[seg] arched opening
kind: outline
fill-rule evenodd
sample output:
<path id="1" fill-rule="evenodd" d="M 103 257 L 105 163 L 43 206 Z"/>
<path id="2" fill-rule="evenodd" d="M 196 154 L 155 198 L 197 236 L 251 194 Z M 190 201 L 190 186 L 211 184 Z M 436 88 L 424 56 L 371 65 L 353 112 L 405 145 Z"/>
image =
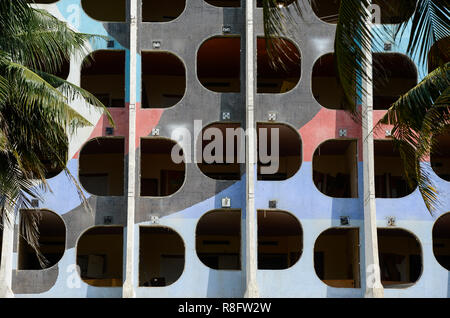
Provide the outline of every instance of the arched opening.
<path id="1" fill-rule="evenodd" d="M 126 0 L 81 0 L 81 4 L 84 11 L 87 15 L 96 20 L 107 22 L 126 22 Z"/>
<path id="2" fill-rule="evenodd" d="M 93 286 L 102 287 L 121 287 L 123 283 L 122 277 L 123 269 L 123 227 L 119 226 L 97 226 L 89 229 L 81 235 L 78 241 L 77 248 L 77 264 L 80 268 L 81 279 L 86 283 Z"/>
<path id="3" fill-rule="evenodd" d="M 79 179 L 81 184 L 86 191 L 94 195 L 103 196 L 122 196 L 124 189 L 124 137 L 102 137 L 91 140 L 84 145 L 80 152 L 79 161 Z"/>
<path id="4" fill-rule="evenodd" d="M 205 0 L 205 2 L 213 6 L 218 7 L 240 7 L 241 5 L 241 4 L 240 0 Z"/>
<path id="5" fill-rule="evenodd" d="M 398 24 L 407 21 L 413 14 L 415 10 L 415 1 L 407 0 L 373 0 L 372 3 L 379 6 L 381 10 L 380 14 L 381 24 Z M 338 14 L 341 1 L 339 0 L 328 0 L 312 1 L 310 0 L 311 5 L 316 16 L 325 22 L 335 24 L 338 22 Z"/>
<path id="6" fill-rule="evenodd" d="M 173 106 L 179 102 L 184 96 L 186 88 L 186 71 L 183 63 L 176 55 L 166 52 L 142 52 L 142 108 L 165 108 Z"/>
<path id="7" fill-rule="evenodd" d="M 450 212 L 447 212 L 438 218 L 435 223 L 433 227 L 432 233 L 433 245 L 433 252 L 436 259 L 439 264 L 446 269 L 450 271 Z"/>
<path id="8" fill-rule="evenodd" d="M 239 123 L 214 123 L 204 128 L 197 144 L 201 146 L 201 157 L 198 154 L 197 158 L 201 158 L 201 160 L 198 164 L 199 169 L 208 177 L 218 180 L 240 180 L 241 176 L 240 168 L 241 164 L 245 163 L 245 133 Z"/>
<path id="9" fill-rule="evenodd" d="M 440 178 L 450 182 L 450 127 L 447 127 L 441 134 L 433 136 L 433 147 L 430 156 L 430 163 L 433 170 Z"/>
<path id="10" fill-rule="evenodd" d="M 321 192 L 331 197 L 346 198 L 354 198 L 358 197 L 358 173 L 357 140 L 328 140 L 320 145 L 316 150 L 313 157 L 313 179 L 316 186 Z"/>
<path id="11" fill-rule="evenodd" d="M 376 198 L 398 198 L 403 197 L 413 192 L 416 187 L 410 188 L 405 176 L 404 168 L 404 164 L 399 151 L 392 141 L 388 140 L 374 140 L 374 157 L 375 179 Z"/>
<path id="12" fill-rule="evenodd" d="M 171 154 L 173 147 L 177 144 L 174 141 L 162 138 L 141 138 L 141 169 L 141 196 L 168 196 L 178 191 L 183 185 L 185 178 L 185 166 L 184 162 L 179 163 L 175 163 L 172 158 Z"/>
<path id="13" fill-rule="evenodd" d="M 284 54 L 280 54 L 280 60 L 277 61 L 275 66 L 271 63 L 269 53 L 267 50 L 267 46 L 266 39 L 262 37 L 257 37 L 257 93 L 282 93 L 290 91 L 296 86 L 300 79 L 301 73 L 301 62 L 300 53 L 296 46 L 291 41 L 283 39 L 275 39 L 268 45 L 276 45 L 282 47 Z"/>
<path id="14" fill-rule="evenodd" d="M 373 88 L 373 110 L 383 110 L 388 109 L 393 103 L 397 101 L 399 97 L 407 92 L 411 89 L 416 86 L 418 77 L 416 68 L 414 63 L 410 58 L 403 54 L 393 53 L 375 53 L 373 56 L 373 62 L 375 66 L 373 72 L 374 87 Z"/>
<path id="15" fill-rule="evenodd" d="M 279 270 L 290 268 L 297 263 L 301 256 L 303 247 L 303 233 L 300 223 L 296 217 L 289 213 L 284 211 L 266 210 L 259 210 L 258 214 L 258 269 Z"/>
<path id="16" fill-rule="evenodd" d="M 378 228 L 378 244 L 380 268 L 381 280 L 382 285 L 386 288 L 404 288 L 409 287 L 415 283 L 420 277 L 422 272 L 422 252 L 420 244 L 417 238 L 411 233 L 402 229 L 398 229 Z"/>
<path id="17" fill-rule="evenodd" d="M 360 288 L 360 273 L 359 228 L 331 228 L 320 234 L 315 243 L 314 250 L 314 266 L 317 276 L 326 284 L 333 287 L 344 288 Z"/>
<path id="18" fill-rule="evenodd" d="M 169 228 L 156 226 L 148 227 L 140 226 L 140 233 L 139 266 L 139 286 L 154 287 L 161 287 L 170 285 L 177 281 L 182 274 L 184 269 L 185 257 L 185 248 L 183 240 L 177 232 Z"/>
<path id="19" fill-rule="evenodd" d="M 64 222 L 60 216 L 53 212 L 46 210 L 20 210 L 20 233 L 18 249 L 18 270 L 39 270 L 52 267 L 59 262 L 65 252 L 66 230 Z M 40 262 L 35 250 L 30 246 L 26 238 L 28 237 L 28 232 L 24 226 L 26 223 L 30 224 L 30 222 L 36 222 L 38 227 L 39 235 L 38 241 L 39 245 L 39 250 L 43 257 Z M 28 218 L 28 222 L 24 221 Z"/>
<path id="20" fill-rule="evenodd" d="M 240 36 L 230 36 L 228 37 L 214 37 L 207 40 L 201 45 L 197 53 L 197 75 L 200 82 L 203 86 L 212 91 L 222 93 L 240 92 Z"/>
<path id="21" fill-rule="evenodd" d="M 345 107 L 344 91 L 337 79 L 336 67 L 333 52 L 322 56 L 314 63 L 312 74 L 312 93 L 317 102 L 324 107 L 331 109 L 344 109 Z"/>
<path id="22" fill-rule="evenodd" d="M 241 210 L 216 210 L 204 214 L 198 221 L 196 229 L 196 249 L 197 255 L 202 263 L 208 267 L 218 270 L 241 270 Z"/>
<path id="23" fill-rule="evenodd" d="M 185 8 L 186 2 L 185 0 L 178 0 L 167 2 L 163 2 L 152 0 L 142 0 L 142 18 L 143 22 L 168 22 L 174 20 L 182 14 Z"/>
<path id="24" fill-rule="evenodd" d="M 387 109 L 403 94 L 407 92 L 417 84 L 417 71 L 415 65 L 406 55 L 395 53 L 373 53 L 373 60 L 374 67 L 373 76 L 373 108 L 376 110 L 383 110 Z M 327 108 L 332 109 L 345 109 L 346 102 L 343 88 L 337 79 L 337 71 L 335 61 L 334 53 L 329 53 L 318 59 L 314 65 L 312 76 L 312 91 L 314 96 L 318 103 Z"/>
<path id="25" fill-rule="evenodd" d="M 99 50 L 92 53 L 84 60 L 81 72 L 81 87 L 91 93 L 96 97 L 107 107 L 125 107 L 125 51 Z"/>
<path id="26" fill-rule="evenodd" d="M 450 49 L 449 51 L 450 43 L 450 37 L 447 37 L 440 40 L 433 44 L 428 55 L 428 72 L 430 73 L 440 66 L 450 61 Z"/>
<path id="27" fill-rule="evenodd" d="M 300 168 L 302 161 L 302 144 L 299 133 L 289 126 L 284 124 L 270 123 L 257 123 L 257 133 L 258 143 L 257 147 L 258 155 L 258 173 L 257 180 L 276 181 L 285 180 L 295 175 Z"/>

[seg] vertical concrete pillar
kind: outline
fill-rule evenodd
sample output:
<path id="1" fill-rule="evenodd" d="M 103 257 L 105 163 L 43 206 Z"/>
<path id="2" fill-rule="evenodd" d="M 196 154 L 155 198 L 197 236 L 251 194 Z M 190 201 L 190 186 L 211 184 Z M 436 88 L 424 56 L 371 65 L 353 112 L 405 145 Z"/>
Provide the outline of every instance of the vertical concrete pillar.
<path id="1" fill-rule="evenodd" d="M 246 280 L 244 297 L 255 298 L 259 296 L 256 276 L 257 270 L 257 220 L 255 206 L 255 186 L 256 158 L 256 140 L 254 118 L 255 73 L 255 55 L 254 18 L 254 0 L 246 0 L 246 45 L 245 49 L 246 59 L 246 131 L 247 131 L 246 138 L 246 236 L 245 240 L 246 262 L 245 274 Z"/>
<path id="2" fill-rule="evenodd" d="M 371 77 L 368 79 L 363 79 L 363 86 L 365 93 L 363 91 L 362 106 L 363 160 L 364 203 L 364 235 L 365 241 L 364 245 L 365 253 L 365 282 L 366 288 L 365 293 L 365 297 L 372 298 L 384 297 L 384 291 L 381 282 L 379 263 L 377 233 L 376 215 L 375 192 L 374 159 L 373 119 L 373 85 L 372 76 L 373 72 L 372 63 L 372 48 L 368 48 L 365 53 L 368 61 L 367 73 Z M 371 16 L 371 12 L 368 11 L 368 25 L 372 25 Z"/>
<path id="3" fill-rule="evenodd" d="M 135 298 L 135 250 L 136 245 L 135 238 L 135 216 L 136 194 L 136 169 L 135 165 L 136 161 L 136 83 L 137 31 L 137 0 L 129 0 L 130 46 L 130 69 L 129 80 L 130 98 L 129 111 L 128 166 L 127 218 L 126 235 L 126 247 L 125 252 L 126 256 L 125 275 L 125 281 L 123 287 L 123 298 Z"/>
<path id="4" fill-rule="evenodd" d="M 6 211 L 3 217 L 3 227 L 2 250 L 1 256 L 0 277 L 0 298 L 10 298 L 14 297 L 12 290 L 12 273 L 13 255 L 14 233 L 14 216 L 10 216 L 10 220 L 8 222 L 6 215 Z"/>

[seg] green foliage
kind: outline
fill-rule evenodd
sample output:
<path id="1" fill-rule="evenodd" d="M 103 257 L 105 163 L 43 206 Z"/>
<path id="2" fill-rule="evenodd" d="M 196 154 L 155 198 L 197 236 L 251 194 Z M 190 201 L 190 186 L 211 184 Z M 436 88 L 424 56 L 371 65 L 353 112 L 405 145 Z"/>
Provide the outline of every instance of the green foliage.
<path id="1" fill-rule="evenodd" d="M 46 180 L 46 176 L 51 167 L 65 167 L 68 148 L 68 136 L 80 128 L 91 124 L 69 105 L 75 99 L 83 100 L 96 109 L 104 110 L 112 124 L 112 119 L 105 106 L 90 93 L 54 75 L 60 71 L 63 63 L 73 57 L 87 55 L 86 46 L 87 42 L 93 40 L 95 36 L 76 32 L 69 28 L 65 22 L 60 21 L 45 11 L 31 8 L 25 0 L 0 1 L 0 209 L 1 217 L 8 221 L 13 212 L 31 208 L 31 200 L 36 199 L 40 200 L 39 191 L 51 191 Z M 39 251 L 38 234 L 39 217 L 29 210 L 23 218 L 21 233 L 37 253 L 41 266 L 45 266 L 45 259 Z M 85 202 L 81 189 L 75 181 L 81 199 Z M 67 175 L 74 180 L 69 171 L 64 168 Z"/>

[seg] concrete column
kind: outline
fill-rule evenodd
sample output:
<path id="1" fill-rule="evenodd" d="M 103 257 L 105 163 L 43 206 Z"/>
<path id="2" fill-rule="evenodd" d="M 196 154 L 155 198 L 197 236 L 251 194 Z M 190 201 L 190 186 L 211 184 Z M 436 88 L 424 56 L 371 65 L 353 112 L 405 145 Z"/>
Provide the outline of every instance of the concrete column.
<path id="1" fill-rule="evenodd" d="M 363 79 L 363 87 L 366 92 L 363 92 L 362 105 L 363 161 L 364 202 L 364 232 L 365 242 L 364 246 L 365 252 L 365 267 L 366 265 L 365 278 L 366 288 L 365 293 L 365 297 L 370 298 L 379 298 L 384 297 L 384 290 L 381 284 L 378 249 L 376 215 L 375 192 L 374 159 L 373 119 L 373 85 L 372 76 L 373 72 L 372 67 L 372 49 L 370 48 L 365 52 L 368 62 L 368 66 L 366 70 L 370 77 L 368 80 Z M 371 17 L 367 23 L 371 26 Z M 371 16 L 369 11 L 369 17 Z"/>
<path id="2" fill-rule="evenodd" d="M 137 32 L 137 0 L 130 0 L 129 10 L 130 26 L 130 71 L 129 78 L 130 98 L 129 113 L 128 164 L 128 185 L 127 208 L 126 244 L 126 257 L 125 280 L 123 287 L 123 298 L 135 298 L 135 270 L 136 266 L 135 261 L 135 249 L 136 245 L 135 238 L 135 215 L 136 193 L 136 108 L 136 82 Z"/>
<path id="3" fill-rule="evenodd" d="M 246 236 L 245 240 L 246 260 L 246 266 L 245 270 L 246 278 L 246 288 L 244 297 L 255 298 L 259 296 L 256 274 L 257 272 L 257 220 L 255 206 L 255 190 L 256 152 L 256 142 L 254 118 L 255 73 L 255 51 L 254 46 L 255 42 L 254 31 L 254 0 L 246 0 L 246 47 L 245 49 L 246 59 L 246 129 L 247 133 L 246 138 Z"/>
<path id="4" fill-rule="evenodd" d="M 13 255 L 14 233 L 14 216 L 11 214 L 9 222 L 6 217 L 6 211 L 3 220 L 3 228 L 2 251 L 1 255 L 0 278 L 0 298 L 13 298 L 14 296 L 12 289 L 12 273 Z"/>

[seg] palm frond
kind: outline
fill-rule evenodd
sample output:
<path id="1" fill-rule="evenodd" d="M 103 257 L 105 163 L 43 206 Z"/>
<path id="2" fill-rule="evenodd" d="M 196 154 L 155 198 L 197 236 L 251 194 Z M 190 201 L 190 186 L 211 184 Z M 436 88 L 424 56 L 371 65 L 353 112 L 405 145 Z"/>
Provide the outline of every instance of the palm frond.
<path id="1" fill-rule="evenodd" d="M 369 1 L 365 0 L 346 0 L 341 2 L 336 30 L 335 43 L 335 64 L 337 68 L 337 73 L 338 81 L 343 88 L 344 96 L 344 107 L 356 120 L 360 116 L 358 106 L 360 96 L 368 95 L 364 83 L 373 83 L 372 78 L 372 73 L 367 72 L 367 68 L 372 67 L 372 62 L 367 53 L 372 51 L 372 47 L 381 43 L 381 35 L 376 32 L 372 32 L 371 26 L 368 22 L 370 18 L 368 9 L 369 5 Z"/>
<path id="2" fill-rule="evenodd" d="M 40 250 L 39 237 L 40 237 L 39 226 L 40 222 L 42 218 L 42 212 L 39 210 L 35 210 L 30 209 L 26 210 L 21 210 L 20 217 L 20 232 L 21 236 L 29 245 L 34 250 L 38 260 L 41 268 L 45 268 L 48 266 L 49 262 L 45 257 Z"/>
<path id="3" fill-rule="evenodd" d="M 292 37 L 290 30 L 295 23 L 297 16 L 302 16 L 302 9 L 299 2 L 301 0 L 295 0 L 287 6 L 285 6 L 286 1 L 276 0 L 262 0 L 263 8 L 263 16 L 264 34 L 266 46 L 266 50 L 268 54 L 270 64 L 273 69 L 286 68 L 285 62 L 287 57 L 289 60 L 293 53 L 297 54 L 297 52 L 292 52 L 287 42 L 282 39 Z"/>
<path id="4" fill-rule="evenodd" d="M 450 17 L 450 6 L 448 0 L 422 0 L 417 1 L 417 5 L 411 21 L 406 21 L 397 25 L 395 34 L 395 38 L 405 35 L 404 34 L 406 30 L 409 35 L 407 50 L 408 55 L 418 59 L 420 63 L 425 63 L 429 52 L 433 45 L 440 40 L 450 36 L 450 29 L 449 25 Z M 442 53 L 449 48 L 448 47 L 438 47 L 438 51 Z M 411 23 L 411 29 L 408 28 Z"/>
<path id="5" fill-rule="evenodd" d="M 450 62 L 432 72 L 421 81 L 418 85 L 402 96 L 390 108 L 387 113 L 377 124 L 375 128 L 379 127 L 383 124 L 393 125 L 392 134 L 393 139 L 399 146 L 400 152 L 405 168 L 405 173 L 407 181 L 410 186 L 417 182 L 421 195 L 428 210 L 431 214 L 440 206 L 438 191 L 433 182 L 429 172 L 421 164 L 430 153 L 434 147 L 434 140 L 433 135 L 440 134 L 450 123 Z"/>
<path id="6" fill-rule="evenodd" d="M 88 42 L 105 37 L 75 32 L 64 22 L 59 20 L 44 10 L 31 8 L 25 0 L 0 1 L 0 213 L 3 220 L 11 221 L 16 212 L 23 209 L 30 209 L 32 200 L 36 199 L 42 201 L 41 194 L 46 191 L 51 191 L 46 180 L 47 168 L 46 161 L 53 162 L 58 166 L 66 167 L 68 145 L 67 132 L 73 133 L 79 127 L 91 124 L 69 105 L 74 99 L 81 98 L 94 108 L 105 111 L 111 124 L 114 125 L 111 116 L 102 103 L 90 93 L 51 74 L 57 74 L 64 62 L 72 58 L 86 56 Z M 38 215 L 30 211 L 22 218 L 20 232 L 33 248 L 42 267 L 46 262 L 39 248 Z M 87 203 L 81 188 L 68 169 L 64 168 L 68 176 L 75 184 L 82 202 Z"/>
<path id="7" fill-rule="evenodd" d="M 28 7 L 27 2 L 23 0 L 16 0 L 9 3 L 2 2 L 0 6 L 0 25 L 7 27 L 0 31 L 0 49 L 7 53 L 14 61 L 33 69 L 42 70 L 52 73 L 56 73 L 59 69 L 64 61 L 69 59 L 73 56 L 83 56 L 87 54 L 87 42 L 96 40 L 100 36 L 75 32 L 69 28 L 65 22 L 59 20 L 44 10 L 35 9 Z"/>

